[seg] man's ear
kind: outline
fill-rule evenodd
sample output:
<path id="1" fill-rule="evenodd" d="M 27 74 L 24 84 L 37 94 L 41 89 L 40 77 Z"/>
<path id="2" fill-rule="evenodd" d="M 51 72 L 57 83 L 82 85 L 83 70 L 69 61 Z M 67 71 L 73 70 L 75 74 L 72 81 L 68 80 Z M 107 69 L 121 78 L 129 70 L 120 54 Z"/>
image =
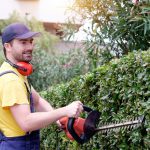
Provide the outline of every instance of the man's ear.
<path id="1" fill-rule="evenodd" d="M 4 43 L 4 49 L 5 47 L 6 51 L 10 51 L 11 49 L 11 44 L 9 43 Z"/>

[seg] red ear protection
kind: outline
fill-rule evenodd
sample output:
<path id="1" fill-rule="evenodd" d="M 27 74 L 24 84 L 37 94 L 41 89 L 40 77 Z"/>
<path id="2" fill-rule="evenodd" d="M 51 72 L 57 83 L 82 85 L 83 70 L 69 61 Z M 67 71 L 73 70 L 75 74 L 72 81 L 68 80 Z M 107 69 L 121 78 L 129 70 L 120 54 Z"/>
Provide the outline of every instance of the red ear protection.
<path id="1" fill-rule="evenodd" d="M 28 75 L 32 74 L 33 70 L 32 64 L 25 62 L 18 62 L 17 64 L 13 64 L 12 62 L 7 59 L 6 61 L 12 66 L 17 69 L 19 73 L 25 76 L 30 76 Z"/>
<path id="2" fill-rule="evenodd" d="M 33 70 L 33 68 L 31 64 L 26 62 L 18 62 L 17 65 L 18 66 L 17 69 L 19 73 L 25 76 L 30 76 L 28 75 L 32 74 Z"/>

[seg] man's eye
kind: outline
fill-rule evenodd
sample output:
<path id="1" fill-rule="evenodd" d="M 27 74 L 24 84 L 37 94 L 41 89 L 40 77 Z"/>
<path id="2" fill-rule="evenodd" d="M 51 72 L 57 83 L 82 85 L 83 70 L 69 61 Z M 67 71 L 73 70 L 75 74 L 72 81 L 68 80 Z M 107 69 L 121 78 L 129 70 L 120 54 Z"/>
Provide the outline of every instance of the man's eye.
<path id="1" fill-rule="evenodd" d="M 26 42 L 24 41 L 22 41 L 22 44 L 26 44 Z"/>

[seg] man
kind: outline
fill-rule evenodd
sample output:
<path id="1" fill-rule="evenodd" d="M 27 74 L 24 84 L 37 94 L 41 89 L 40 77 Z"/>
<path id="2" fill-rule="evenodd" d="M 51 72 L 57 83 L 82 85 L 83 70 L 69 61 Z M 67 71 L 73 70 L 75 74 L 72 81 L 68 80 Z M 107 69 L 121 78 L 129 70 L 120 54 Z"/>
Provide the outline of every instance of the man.
<path id="1" fill-rule="evenodd" d="M 33 38 L 39 35 L 39 32 L 34 32 L 30 31 L 28 27 L 21 23 L 14 23 L 7 26 L 4 30 L 2 34 L 2 42 L 6 59 L 0 68 L 0 132 L 0 150 L 39 150 L 39 129 L 44 127 L 55 122 L 59 124 L 58 121 L 61 118 L 66 116 L 69 117 L 78 117 L 80 113 L 81 113 L 83 109 L 81 101 L 75 101 L 68 105 L 64 107 L 56 109 L 53 109 L 51 105 L 38 94 L 34 88 L 29 85 L 27 78 L 32 72 L 32 65 L 29 63 L 32 59 L 32 53 L 34 46 Z"/>

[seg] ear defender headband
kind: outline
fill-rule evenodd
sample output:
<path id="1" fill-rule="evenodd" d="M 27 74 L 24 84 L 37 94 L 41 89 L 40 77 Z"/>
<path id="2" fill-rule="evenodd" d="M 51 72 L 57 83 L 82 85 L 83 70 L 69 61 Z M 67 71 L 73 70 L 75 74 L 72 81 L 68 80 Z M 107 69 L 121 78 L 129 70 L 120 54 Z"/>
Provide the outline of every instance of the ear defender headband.
<path id="1" fill-rule="evenodd" d="M 11 61 L 7 59 L 6 62 L 8 62 L 10 65 L 18 70 L 18 72 L 24 76 L 28 76 L 32 74 L 33 70 L 33 68 L 32 64 L 25 62 L 19 62 L 16 64 L 12 63 Z"/>

